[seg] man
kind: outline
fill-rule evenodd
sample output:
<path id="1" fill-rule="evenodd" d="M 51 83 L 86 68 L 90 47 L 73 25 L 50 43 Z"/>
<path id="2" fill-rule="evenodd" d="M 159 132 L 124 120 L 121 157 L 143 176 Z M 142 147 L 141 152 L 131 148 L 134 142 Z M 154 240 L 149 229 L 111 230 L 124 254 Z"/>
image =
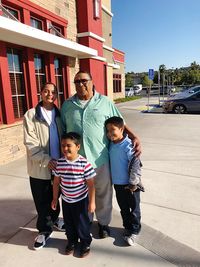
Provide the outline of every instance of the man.
<path id="1" fill-rule="evenodd" d="M 109 236 L 110 231 L 108 226 L 111 220 L 112 204 L 112 187 L 111 183 L 109 163 L 108 144 L 109 142 L 106 135 L 104 124 L 106 119 L 113 116 L 122 116 L 113 103 L 107 97 L 100 94 L 95 90 L 92 80 L 92 77 L 90 73 L 83 71 L 79 71 L 75 76 L 74 81 L 76 88 L 76 94 L 65 101 L 61 110 L 61 117 L 65 132 L 78 132 L 82 137 L 82 141 L 80 153 L 82 156 L 86 157 L 95 169 L 97 175 L 95 179 L 96 203 L 96 217 L 98 221 L 99 229 L 99 237 L 102 238 Z M 125 131 L 134 142 L 135 147 L 137 154 L 141 154 L 140 140 L 131 131 L 126 125 L 125 127 Z"/>

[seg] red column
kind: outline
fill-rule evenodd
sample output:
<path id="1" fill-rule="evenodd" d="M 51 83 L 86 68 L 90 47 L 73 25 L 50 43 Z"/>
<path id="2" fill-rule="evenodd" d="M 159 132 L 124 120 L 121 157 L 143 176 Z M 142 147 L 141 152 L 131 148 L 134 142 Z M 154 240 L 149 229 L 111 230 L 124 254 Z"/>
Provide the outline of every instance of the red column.
<path id="1" fill-rule="evenodd" d="M 69 68 L 70 70 L 69 65 L 68 57 L 64 56 L 66 57 L 62 57 L 63 72 L 64 88 L 64 96 L 66 100 L 71 94 L 70 79 Z"/>
<path id="2" fill-rule="evenodd" d="M 94 15 L 94 1 L 88 0 L 83 1 L 81 0 L 76 0 L 77 14 L 77 21 L 78 33 L 91 32 L 95 34 L 100 37 L 103 35 L 102 30 L 102 15 L 100 9 L 100 16 L 97 20 Z M 89 71 L 92 75 L 95 86 L 98 91 L 103 94 L 106 94 L 105 82 L 104 62 L 96 59 L 80 59 L 80 68 L 83 70 Z M 88 35 L 84 37 L 79 37 L 79 43 L 88 47 L 96 49 L 98 52 L 98 56 L 103 57 L 103 41 L 92 37 Z M 101 6 L 101 0 L 100 2 L 100 8 Z"/>
<path id="3" fill-rule="evenodd" d="M 35 75 L 34 58 L 34 54 L 33 49 L 29 48 L 26 48 L 27 63 L 26 76 L 28 92 L 27 91 L 29 98 L 29 108 L 32 107 L 36 106 L 38 102 L 37 93 L 37 89 Z"/>
<path id="4" fill-rule="evenodd" d="M 0 69 L 2 81 L 2 88 L 0 88 L 0 92 L 2 101 L 2 107 L 3 119 L 4 123 L 9 124 L 13 123 L 15 121 L 13 109 L 12 96 L 10 83 L 9 72 L 8 63 L 7 58 L 6 47 L 5 43 L 1 42 L 0 43 Z"/>
<path id="5" fill-rule="evenodd" d="M 23 23 L 30 26 L 30 11 L 24 8 L 23 9 Z"/>
<path id="6" fill-rule="evenodd" d="M 47 72 L 48 70 L 48 81 L 53 83 L 55 84 L 56 82 L 55 77 L 55 73 L 54 58 L 54 54 L 50 53 L 48 53 L 47 58 L 47 64 L 46 64 L 48 67 Z"/>

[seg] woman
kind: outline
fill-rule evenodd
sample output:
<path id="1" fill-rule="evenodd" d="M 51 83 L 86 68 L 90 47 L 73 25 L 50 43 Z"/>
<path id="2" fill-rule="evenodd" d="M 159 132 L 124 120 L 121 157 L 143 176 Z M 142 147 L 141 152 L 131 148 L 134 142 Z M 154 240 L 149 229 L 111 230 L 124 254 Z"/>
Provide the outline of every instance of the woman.
<path id="1" fill-rule="evenodd" d="M 60 158 L 60 144 L 61 128 L 60 113 L 54 103 L 58 94 L 56 86 L 52 83 L 46 83 L 41 90 L 41 97 L 42 101 L 38 103 L 36 107 L 28 110 L 24 116 L 24 142 L 27 152 L 27 170 L 30 177 L 30 184 L 33 198 L 38 216 L 37 222 L 36 226 L 39 232 L 38 236 L 35 238 L 34 249 L 38 250 L 45 245 L 52 232 L 53 225 L 62 230 L 64 230 L 64 225 L 58 218 L 60 210 L 60 206 L 58 205 L 55 211 L 51 209 L 52 193 L 52 176 L 51 171 L 55 168 L 57 159 Z"/>

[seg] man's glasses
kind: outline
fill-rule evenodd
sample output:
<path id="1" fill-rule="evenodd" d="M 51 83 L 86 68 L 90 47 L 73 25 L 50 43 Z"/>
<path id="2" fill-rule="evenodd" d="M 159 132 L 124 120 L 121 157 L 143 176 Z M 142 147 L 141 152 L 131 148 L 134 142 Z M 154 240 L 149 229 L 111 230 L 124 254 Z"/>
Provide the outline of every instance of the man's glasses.
<path id="1" fill-rule="evenodd" d="M 73 82 L 77 85 L 80 85 L 81 83 L 85 85 L 89 80 L 87 79 L 78 79 Z"/>

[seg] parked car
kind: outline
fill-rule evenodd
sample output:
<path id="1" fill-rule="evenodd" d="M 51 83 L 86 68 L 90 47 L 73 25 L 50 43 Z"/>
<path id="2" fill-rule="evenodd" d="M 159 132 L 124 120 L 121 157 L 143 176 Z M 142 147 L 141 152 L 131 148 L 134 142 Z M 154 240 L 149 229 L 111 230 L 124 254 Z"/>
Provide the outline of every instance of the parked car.
<path id="1" fill-rule="evenodd" d="M 133 87 L 125 87 L 125 96 L 128 97 L 134 96 L 134 92 Z"/>
<path id="2" fill-rule="evenodd" d="M 198 113 L 200 112 L 200 91 L 194 92 L 193 93 L 189 90 L 182 92 L 168 98 L 163 104 L 163 111 L 166 112 L 171 112 L 179 114 L 187 113 L 191 112 Z"/>
<path id="3" fill-rule="evenodd" d="M 134 87 L 125 87 L 125 96 L 128 97 L 136 95 L 139 95 L 141 93 L 142 89 L 142 85 L 138 84 L 139 85 L 134 85 Z"/>
<path id="4" fill-rule="evenodd" d="M 140 95 L 140 94 L 142 91 L 142 84 L 136 84 L 138 85 L 134 85 L 133 89 L 134 91 L 135 96 L 136 95 Z"/>

